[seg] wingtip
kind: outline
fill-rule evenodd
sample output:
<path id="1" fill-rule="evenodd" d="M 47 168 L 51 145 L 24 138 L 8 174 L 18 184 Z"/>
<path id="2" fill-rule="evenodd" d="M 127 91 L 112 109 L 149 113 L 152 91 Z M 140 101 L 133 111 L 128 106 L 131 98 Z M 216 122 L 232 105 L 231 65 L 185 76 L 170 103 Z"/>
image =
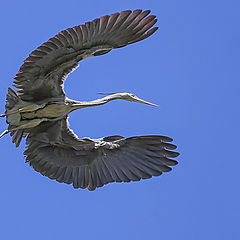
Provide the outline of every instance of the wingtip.
<path id="1" fill-rule="evenodd" d="M 152 35 L 154 33 L 159 29 L 159 27 L 155 27 L 151 29 L 145 34 L 148 36 L 148 37 Z"/>
<path id="2" fill-rule="evenodd" d="M 151 10 L 144 10 L 143 13 L 147 14 L 147 15 L 151 13 Z"/>

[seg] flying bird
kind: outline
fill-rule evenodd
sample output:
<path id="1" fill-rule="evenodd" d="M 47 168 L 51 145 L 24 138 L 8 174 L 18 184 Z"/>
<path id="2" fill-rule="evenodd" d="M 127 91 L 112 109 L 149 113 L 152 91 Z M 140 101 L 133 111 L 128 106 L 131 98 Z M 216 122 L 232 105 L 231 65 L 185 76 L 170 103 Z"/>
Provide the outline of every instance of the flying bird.
<path id="1" fill-rule="evenodd" d="M 143 100 L 131 93 L 115 93 L 93 101 L 76 101 L 66 97 L 63 86 L 65 80 L 69 73 L 76 69 L 79 62 L 89 57 L 103 55 L 116 48 L 120 48 L 147 38 L 158 29 L 152 26 L 157 22 L 156 16 L 149 15 L 150 11 L 135 10 L 107 15 L 81 25 L 66 29 L 44 43 L 31 53 L 19 70 L 15 77 L 13 86 L 18 88 L 17 93 L 9 87 L 6 99 L 5 112 L 1 117 L 5 117 L 9 128 L 2 133 L 0 137 L 8 133 L 12 136 L 12 142 L 18 147 L 22 139 L 26 136 L 26 147 L 24 154 L 27 162 L 37 171 L 43 175 L 61 182 L 72 184 L 74 188 L 86 188 L 93 190 L 111 182 L 127 182 L 150 178 L 171 170 L 171 166 L 177 165 L 177 161 L 172 160 L 180 154 L 173 151 L 177 147 L 169 142 L 173 140 L 168 137 L 156 135 L 131 137 L 127 138 L 117 135 L 97 139 L 85 138 L 81 139 L 77 137 L 69 127 L 68 120 L 68 114 L 77 109 L 101 105 L 113 100 L 120 99 L 156 106 L 155 104 Z"/>

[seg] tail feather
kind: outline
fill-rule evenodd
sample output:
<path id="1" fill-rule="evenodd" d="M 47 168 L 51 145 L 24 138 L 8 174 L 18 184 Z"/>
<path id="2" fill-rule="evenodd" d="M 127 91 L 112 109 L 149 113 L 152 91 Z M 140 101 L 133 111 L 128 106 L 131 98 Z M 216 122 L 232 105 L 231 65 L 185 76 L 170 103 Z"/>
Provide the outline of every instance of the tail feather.
<path id="1" fill-rule="evenodd" d="M 16 147 L 17 147 L 19 146 L 23 136 L 24 131 L 22 130 L 24 129 L 19 129 L 21 130 L 16 130 L 11 132 L 10 134 L 12 137 L 12 142 L 15 143 Z"/>
<path id="2" fill-rule="evenodd" d="M 10 110 L 17 104 L 20 99 L 18 95 L 17 95 L 15 91 L 10 88 L 8 88 L 8 92 L 6 98 L 6 106 L 5 104 L 6 112 L 9 110 Z M 21 130 L 16 130 L 12 131 L 10 130 L 14 128 L 17 127 L 10 124 L 7 122 L 9 124 L 8 129 L 10 132 L 11 137 L 12 135 L 12 142 L 15 143 L 15 144 L 17 148 L 20 144 L 22 137 L 24 137 L 24 130 L 20 129 Z"/>
<path id="3" fill-rule="evenodd" d="M 10 88 L 8 88 L 8 91 L 6 99 L 6 104 L 5 106 L 6 110 L 11 110 L 19 100 L 19 98 L 17 94 L 16 95 L 15 91 Z"/>

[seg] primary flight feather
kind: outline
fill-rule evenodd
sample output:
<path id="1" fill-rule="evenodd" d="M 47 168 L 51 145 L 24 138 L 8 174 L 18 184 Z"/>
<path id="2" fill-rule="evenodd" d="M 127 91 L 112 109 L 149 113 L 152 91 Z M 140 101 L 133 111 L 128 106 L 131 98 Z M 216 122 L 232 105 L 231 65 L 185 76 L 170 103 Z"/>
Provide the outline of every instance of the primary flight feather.
<path id="1" fill-rule="evenodd" d="M 73 188 L 86 188 L 92 190 L 111 182 L 127 182 L 150 178 L 171 170 L 170 166 L 174 166 L 178 162 L 170 158 L 178 157 L 179 153 L 172 151 L 177 147 L 170 143 L 172 138 L 156 135 L 125 138 L 121 136 L 113 136 L 96 139 L 85 138 L 79 139 L 68 126 L 68 114 L 77 109 L 104 104 L 112 100 L 120 99 L 158 106 L 139 98 L 131 93 L 116 93 L 93 101 L 85 102 L 72 100 L 66 97 L 63 87 L 63 83 L 67 76 L 71 72 L 78 66 L 78 62 L 86 58 L 105 54 L 115 48 L 119 48 L 142 40 L 152 35 L 157 29 L 154 25 L 157 21 L 154 15 L 148 16 L 150 11 L 135 10 L 107 15 L 90 22 L 62 31 L 32 52 L 21 67 L 15 78 L 14 85 L 18 89 L 17 93 L 9 87 L 6 102 L 6 111 L 0 117 L 5 117 L 8 124 L 8 130 L 4 131 L 0 136 L 10 133 L 13 143 L 19 146 L 22 138 L 26 137 L 26 149 L 24 153 L 26 160 L 35 170 L 48 177 L 64 183 L 73 184 Z"/>

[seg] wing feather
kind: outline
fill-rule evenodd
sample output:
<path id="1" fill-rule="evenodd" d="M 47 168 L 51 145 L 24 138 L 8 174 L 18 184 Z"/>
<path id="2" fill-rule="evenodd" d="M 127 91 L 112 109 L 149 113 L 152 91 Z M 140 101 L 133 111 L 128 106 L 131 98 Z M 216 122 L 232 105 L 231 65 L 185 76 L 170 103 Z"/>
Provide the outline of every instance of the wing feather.
<path id="1" fill-rule="evenodd" d="M 86 182 L 88 182 L 88 178 L 86 181 L 85 175 L 85 166 L 81 166 L 80 169 L 80 175 L 79 173 L 80 179 L 79 178 L 80 184 L 79 185 L 81 189 L 82 187 L 83 189 L 87 187 L 87 186 Z"/>
<path id="2" fill-rule="evenodd" d="M 145 179 L 160 175 L 164 172 L 170 171 L 172 166 L 176 165 L 177 161 L 170 159 L 177 157 L 179 154 L 168 149 L 176 149 L 175 145 L 168 143 L 172 141 L 171 138 L 160 136 L 147 136 L 126 138 L 119 136 L 112 136 L 99 139 L 90 139 L 88 138 L 80 139 L 69 129 L 67 119 L 57 120 L 55 124 L 49 122 L 39 126 L 30 131 L 27 137 L 27 147 L 24 153 L 26 157 L 26 161 L 37 171 L 46 176 L 52 179 L 69 184 L 73 184 L 73 188 L 86 188 L 93 190 L 111 182 L 123 182 L 138 181 L 141 179 Z M 59 132 L 53 136 L 53 131 Z"/>
<path id="3" fill-rule="evenodd" d="M 102 174 L 102 178 L 104 179 L 104 184 L 111 183 L 109 182 L 114 182 L 114 180 L 112 176 L 108 166 L 105 162 L 104 160 L 104 156 L 99 156 L 98 167 L 99 170 L 100 168 L 99 174 Z"/>
<path id="4" fill-rule="evenodd" d="M 31 53 L 19 70 L 15 77 L 14 86 L 18 88 L 18 93 L 22 100 L 29 101 L 39 101 L 53 97 L 60 97 L 64 98 L 65 94 L 62 85 L 65 79 L 70 72 L 76 68 L 78 62 L 88 57 L 105 54 L 115 48 L 119 48 L 144 39 L 150 36 L 157 28 L 152 28 L 156 21 L 155 16 L 145 17 L 151 12 L 139 10 L 132 11 L 128 10 L 123 12 L 105 16 L 75 27 L 64 30 L 60 32 L 55 36 L 44 43 Z"/>
<path id="5" fill-rule="evenodd" d="M 78 184 L 78 180 L 79 176 L 78 172 L 79 174 L 79 168 L 77 167 L 73 167 L 72 172 L 72 183 L 74 188 L 79 188 L 80 186 Z"/>

